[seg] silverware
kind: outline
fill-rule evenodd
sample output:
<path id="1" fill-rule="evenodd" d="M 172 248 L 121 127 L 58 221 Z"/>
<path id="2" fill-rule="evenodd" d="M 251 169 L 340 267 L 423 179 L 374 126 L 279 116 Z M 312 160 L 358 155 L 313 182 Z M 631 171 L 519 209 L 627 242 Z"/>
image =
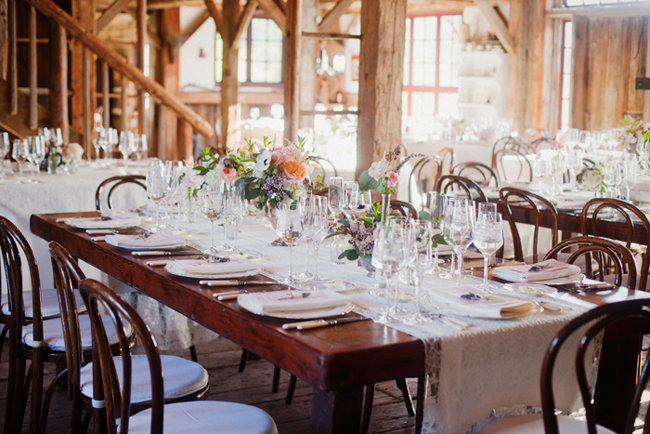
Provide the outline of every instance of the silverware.
<path id="1" fill-rule="evenodd" d="M 251 281 L 229 280 L 200 280 L 199 284 L 211 287 L 232 286 L 262 285 L 269 285 L 276 284 L 279 282 L 273 281 Z"/>
<path id="2" fill-rule="evenodd" d="M 226 301 L 233 300 L 237 298 L 239 294 L 246 293 L 246 290 L 238 290 L 236 291 L 227 291 L 219 293 L 214 293 L 213 292 L 212 297 L 216 298 L 219 301 Z"/>
<path id="3" fill-rule="evenodd" d="M 276 300 L 286 300 L 300 298 L 306 298 L 308 297 L 313 293 L 309 292 L 303 292 L 302 291 L 301 296 L 296 296 L 292 294 L 288 296 L 279 298 Z"/>
<path id="4" fill-rule="evenodd" d="M 286 323 L 281 326 L 285 330 L 297 329 L 298 330 L 306 330 L 337 325 L 361 321 L 369 320 L 371 318 L 363 317 L 347 317 L 345 318 L 333 319 L 329 320 L 325 319 L 321 319 L 298 322 L 290 323 Z"/>
<path id="5" fill-rule="evenodd" d="M 198 255 L 203 254 L 197 250 L 175 250 L 177 251 L 171 250 L 143 250 L 141 251 L 132 251 L 131 254 L 138 257 L 145 256 L 181 256 Z"/>

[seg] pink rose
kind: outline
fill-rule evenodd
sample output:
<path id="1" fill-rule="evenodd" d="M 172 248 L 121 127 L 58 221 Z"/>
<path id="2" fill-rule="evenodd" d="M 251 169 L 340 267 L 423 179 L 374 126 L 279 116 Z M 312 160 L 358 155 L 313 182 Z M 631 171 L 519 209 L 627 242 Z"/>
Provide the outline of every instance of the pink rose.
<path id="1" fill-rule="evenodd" d="M 274 150 L 271 155 L 271 161 L 278 166 L 280 166 L 285 163 L 288 159 L 288 155 L 284 152 L 283 153 L 282 147 L 278 149 Z"/>
<path id="2" fill-rule="evenodd" d="M 226 182 L 230 182 L 234 181 L 237 177 L 237 173 L 235 169 L 233 168 L 226 168 L 222 169 L 221 174 L 222 179 Z"/>
<path id="3" fill-rule="evenodd" d="M 388 186 L 393 188 L 397 187 L 399 179 L 398 174 L 394 171 L 390 171 L 387 177 L 387 182 Z"/>

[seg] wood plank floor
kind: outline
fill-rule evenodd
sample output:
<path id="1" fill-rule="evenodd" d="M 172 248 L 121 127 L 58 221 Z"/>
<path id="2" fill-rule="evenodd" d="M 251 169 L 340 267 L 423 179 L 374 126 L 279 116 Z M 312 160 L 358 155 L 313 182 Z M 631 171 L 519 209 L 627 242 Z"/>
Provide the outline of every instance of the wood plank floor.
<path id="1" fill-rule="evenodd" d="M 311 388 L 299 379 L 292 404 L 286 406 L 284 402 L 290 374 L 282 372 L 279 392 L 274 394 L 271 390 L 273 367 L 269 362 L 262 360 L 249 360 L 244 373 L 237 373 L 241 349 L 224 338 L 217 337 L 210 345 L 203 345 L 197 348 L 199 362 L 208 369 L 210 377 L 210 390 L 209 399 L 235 401 L 257 406 L 268 412 L 275 420 L 281 433 L 309 433 L 309 418 L 311 410 Z M 414 432 L 415 418 L 408 416 L 399 390 L 392 381 L 376 385 L 370 432 L 377 433 L 410 433 Z M 46 429 L 48 433 L 69 433 L 69 422 L 70 406 L 64 391 L 56 390 Z M 3 351 L 0 361 L 0 414 L 4 417 L 7 381 L 7 351 Z M 53 368 L 48 364 L 47 370 L 46 385 L 53 379 Z M 414 397 L 416 393 L 416 381 L 409 381 L 409 387 Z M 189 351 L 173 354 L 189 358 Z M 22 431 L 27 432 L 28 427 L 26 423 Z"/>

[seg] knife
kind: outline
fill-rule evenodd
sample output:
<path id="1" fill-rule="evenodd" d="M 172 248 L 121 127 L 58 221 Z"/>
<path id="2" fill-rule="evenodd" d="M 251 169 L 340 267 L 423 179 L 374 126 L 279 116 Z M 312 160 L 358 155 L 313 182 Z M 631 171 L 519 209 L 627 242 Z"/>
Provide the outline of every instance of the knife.
<path id="1" fill-rule="evenodd" d="M 229 280 L 203 280 L 199 281 L 199 285 L 205 285 L 210 287 L 231 286 L 261 285 L 270 285 L 279 283 L 274 281 L 251 281 Z"/>
<path id="2" fill-rule="evenodd" d="M 347 318 L 331 319 L 333 320 L 322 319 L 298 322 L 290 323 L 286 323 L 281 326 L 285 330 L 297 329 L 298 330 L 307 330 L 316 328 L 325 327 L 361 321 L 369 320 L 371 318 L 363 317 L 345 317 Z"/>
<path id="3" fill-rule="evenodd" d="M 170 251 L 164 250 L 145 250 L 141 251 L 133 251 L 130 253 L 134 256 L 178 256 L 195 255 L 199 255 L 202 253 L 197 250 L 181 250 L 177 251 L 169 250 Z"/>

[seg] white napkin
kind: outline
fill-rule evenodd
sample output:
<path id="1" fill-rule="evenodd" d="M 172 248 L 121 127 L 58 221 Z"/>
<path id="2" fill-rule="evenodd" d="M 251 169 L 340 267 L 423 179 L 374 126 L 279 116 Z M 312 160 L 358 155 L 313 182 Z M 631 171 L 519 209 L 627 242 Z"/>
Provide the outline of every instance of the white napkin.
<path id="1" fill-rule="evenodd" d="M 185 244 L 185 238 L 180 236 L 160 233 L 156 233 L 148 236 L 138 235 L 116 234 L 106 235 L 105 240 L 107 243 L 118 247 L 131 248 L 148 248 L 177 247 Z"/>
<path id="2" fill-rule="evenodd" d="M 523 315 L 530 312 L 534 307 L 534 303 L 528 301 L 512 298 L 505 295 L 497 294 L 487 294 L 476 290 L 476 288 L 468 286 L 460 287 L 442 287 L 430 292 L 434 305 L 436 299 L 444 304 L 441 308 L 443 312 L 445 307 L 451 308 L 453 314 L 454 313 L 487 318 L 505 318 Z"/>
<path id="3" fill-rule="evenodd" d="M 349 302 L 349 298 L 345 296 L 329 290 L 321 290 L 312 292 L 309 297 L 302 297 L 300 293 L 294 292 L 295 298 L 290 298 L 289 293 L 285 291 L 279 291 L 241 294 L 238 297 L 238 304 L 247 310 L 256 314 L 263 315 L 273 315 L 281 313 L 292 313 L 319 310 L 325 310 L 347 305 Z"/>
<path id="4" fill-rule="evenodd" d="M 141 220 L 137 214 L 129 212 L 124 212 L 120 213 L 111 213 L 103 214 L 102 217 L 82 217 L 68 218 L 62 221 L 71 226 L 83 229 L 87 229 L 108 228 L 106 229 L 134 226 L 140 224 Z"/>
<path id="5" fill-rule="evenodd" d="M 200 259 L 180 259 L 167 261 L 166 270 L 175 275 L 195 275 L 216 276 L 222 274 L 246 273 L 256 271 L 259 267 L 255 264 L 247 260 L 238 258 L 233 258 L 226 262 L 210 262 Z"/>
<path id="6" fill-rule="evenodd" d="M 548 281 L 560 278 L 572 276 L 580 273 L 581 271 L 579 266 L 562 262 L 554 259 L 550 259 L 531 265 L 523 265 L 498 267 L 493 270 L 492 274 L 497 277 L 504 280 L 514 282 L 526 282 Z"/>

